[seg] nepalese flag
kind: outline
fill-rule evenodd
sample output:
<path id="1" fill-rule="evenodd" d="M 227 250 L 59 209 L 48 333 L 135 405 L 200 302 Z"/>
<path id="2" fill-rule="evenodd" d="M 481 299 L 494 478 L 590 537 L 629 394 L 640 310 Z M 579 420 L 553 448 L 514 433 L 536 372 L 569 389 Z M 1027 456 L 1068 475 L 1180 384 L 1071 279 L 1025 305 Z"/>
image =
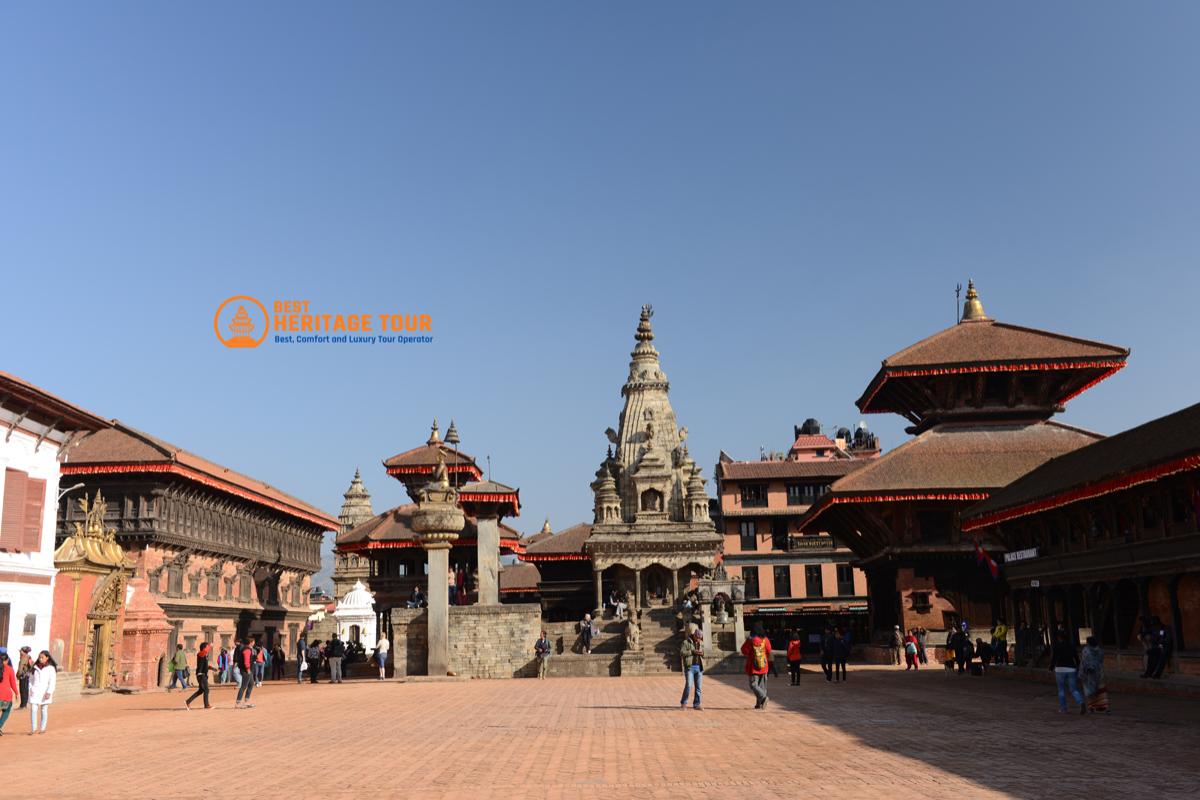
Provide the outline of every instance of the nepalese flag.
<path id="1" fill-rule="evenodd" d="M 982 547 L 978 538 L 974 538 L 974 544 L 977 560 L 980 565 L 986 565 L 994 580 L 999 578 L 999 566 L 989 554 Z"/>

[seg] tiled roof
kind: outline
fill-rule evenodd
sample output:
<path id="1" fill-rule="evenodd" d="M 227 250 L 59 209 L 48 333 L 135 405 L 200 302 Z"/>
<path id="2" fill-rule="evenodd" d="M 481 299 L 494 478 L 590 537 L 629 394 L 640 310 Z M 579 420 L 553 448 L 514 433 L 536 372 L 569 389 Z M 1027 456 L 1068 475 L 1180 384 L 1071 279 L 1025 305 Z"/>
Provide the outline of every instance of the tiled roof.
<path id="1" fill-rule="evenodd" d="M 407 503 L 388 510 L 339 535 L 336 540 L 336 546 L 357 545 L 381 542 L 417 542 L 419 537 L 412 528 L 412 517 L 418 507 L 416 503 Z M 477 535 L 476 520 L 468 515 L 465 520 L 464 528 L 459 535 L 460 539 L 474 539 Z M 502 523 L 499 526 L 502 540 L 518 540 L 521 533 Z"/>
<path id="2" fill-rule="evenodd" d="M 717 465 L 717 477 L 722 480 L 758 480 L 815 478 L 836 478 L 846 475 L 864 467 L 873 462 L 869 460 L 839 459 L 813 461 L 782 461 L 776 460 L 737 462 L 722 462 Z"/>
<path id="3" fill-rule="evenodd" d="M 948 423 L 935 426 L 879 458 L 864 462 L 867 466 L 833 483 L 829 495 L 883 494 L 942 489 L 951 490 L 962 489 L 997 490 L 1050 459 L 1101 439 L 1102 435 L 1056 422 L 1033 423 L 957 424 Z"/>
<path id="4" fill-rule="evenodd" d="M 0 371 L 0 403 L 20 414 L 27 411 L 27 418 L 47 426 L 53 425 L 59 430 L 94 430 L 108 426 L 108 421 L 28 382 L 11 374 Z"/>
<path id="5" fill-rule="evenodd" d="M 960 323 L 939 332 L 896 353 L 884 360 L 884 367 L 906 367 L 1054 359 L 1103 359 L 1128 357 L 1129 349 L 1117 346 L 990 320 L 981 320 Z"/>
<path id="6" fill-rule="evenodd" d="M 827 436 L 819 434 L 800 434 L 790 448 L 793 450 L 801 449 L 832 448 L 836 447 L 836 443 Z"/>
<path id="7" fill-rule="evenodd" d="M 69 461 L 62 466 L 63 474 L 92 474 L 118 472 L 159 471 L 175 472 L 183 476 L 231 493 L 332 530 L 339 528 L 338 521 L 321 510 L 261 481 L 229 469 L 158 438 L 134 429 L 114 420 L 111 427 L 102 429 L 84 438 L 70 453 Z"/>
<path id="8" fill-rule="evenodd" d="M 1100 489 L 1107 482 L 1149 470 L 1160 465 L 1182 461 L 1200 453 L 1200 403 L 1051 459 L 964 512 L 964 521 L 1011 510 L 1078 491 L 1085 492 L 1090 488 Z"/>
<path id="9" fill-rule="evenodd" d="M 525 559 L 534 560 L 542 556 L 565 555 L 578 555 L 584 558 L 583 546 L 591 532 L 592 524 L 581 523 L 545 537 L 531 537 L 534 541 L 525 547 Z"/>
<path id="10" fill-rule="evenodd" d="M 541 578 L 540 572 L 535 564 L 519 562 L 517 563 L 503 566 L 499 573 L 499 592 L 528 592 L 537 591 Z"/>
<path id="11" fill-rule="evenodd" d="M 457 465 L 469 465 L 477 468 L 475 461 L 471 456 L 460 451 L 457 452 L 443 443 L 439 442 L 431 444 L 425 444 L 393 456 L 383 462 L 385 467 L 432 467 L 438 463 L 438 454 L 441 453 L 444 462 L 448 468 Z"/>

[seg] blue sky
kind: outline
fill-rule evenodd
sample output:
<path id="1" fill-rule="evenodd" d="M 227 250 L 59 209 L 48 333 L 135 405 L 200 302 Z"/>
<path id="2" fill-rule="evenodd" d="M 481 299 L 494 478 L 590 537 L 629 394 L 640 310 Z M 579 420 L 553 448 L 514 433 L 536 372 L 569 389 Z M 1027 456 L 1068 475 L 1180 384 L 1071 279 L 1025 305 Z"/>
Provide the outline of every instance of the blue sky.
<path id="1" fill-rule="evenodd" d="M 913 4 L 877 3 L 369 3 L 5 5 L 0 13 L 0 270 L 0 366 L 80 404 L 270 482 L 334 513 L 357 466 L 381 511 L 404 498 L 379 461 L 425 440 L 430 418 L 457 419 L 466 452 L 493 459 L 495 478 L 522 488 L 522 530 L 590 519 L 589 482 L 617 417 L 638 308 L 650 302 L 677 413 L 708 476 L 720 448 L 745 459 L 788 444 L 793 425 L 812 415 L 831 427 L 859 421 L 853 403 L 885 356 L 952 323 L 954 285 L 974 277 L 991 317 L 1132 347 L 1130 367 L 1073 402 L 1064 419 L 1108 434 L 1195 402 L 1200 395 L 1193 341 L 1200 247 L 1200 105 L 1196 101 L 1200 7 L 1193 3 Z M 211 330 L 216 305 L 232 294 L 309 300 L 325 310 L 430 313 L 436 342 L 422 348 L 220 347 Z M 888 449 L 904 438 L 899 417 L 869 417 Z"/>

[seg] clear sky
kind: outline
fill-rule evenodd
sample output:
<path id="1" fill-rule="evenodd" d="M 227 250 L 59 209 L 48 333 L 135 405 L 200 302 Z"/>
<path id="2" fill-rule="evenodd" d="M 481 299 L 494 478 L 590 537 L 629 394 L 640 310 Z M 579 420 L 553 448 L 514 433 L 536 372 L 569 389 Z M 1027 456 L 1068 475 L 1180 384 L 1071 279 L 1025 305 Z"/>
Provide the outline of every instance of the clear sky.
<path id="1" fill-rule="evenodd" d="M 265 480 L 335 514 L 355 467 L 361 467 L 378 512 L 405 500 L 379 461 L 425 441 L 431 417 L 457 420 L 465 452 L 493 458 L 495 479 L 521 487 L 523 531 L 590 520 L 590 482 L 616 420 L 639 306 L 649 301 L 676 411 L 707 478 L 720 448 L 742 459 L 789 445 L 793 425 L 812 415 L 831 428 L 860 420 L 853 403 L 886 356 L 952 323 L 955 284 L 974 278 L 991 317 L 1132 347 L 1129 367 L 1072 403 L 1064 419 L 1109 434 L 1200 400 L 1194 328 L 1200 288 L 1200 102 L 1200 5 L 1192 2 L 1088 3 L 395 3 L 15 4 L 0 5 L 0 366 L 86 407 Z M 230 295 L 306 299 L 325 310 L 430 313 L 436 342 L 422 347 L 221 347 L 211 329 L 216 305 Z M 888 449 L 904 440 L 899 417 L 869 417 Z"/>

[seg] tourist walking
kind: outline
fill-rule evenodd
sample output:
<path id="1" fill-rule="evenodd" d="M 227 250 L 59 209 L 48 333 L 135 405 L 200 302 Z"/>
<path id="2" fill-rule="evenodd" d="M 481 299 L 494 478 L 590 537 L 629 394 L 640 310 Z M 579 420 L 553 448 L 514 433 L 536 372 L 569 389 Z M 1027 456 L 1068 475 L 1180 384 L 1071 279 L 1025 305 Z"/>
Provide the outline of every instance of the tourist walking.
<path id="1" fill-rule="evenodd" d="M 893 665 L 898 666 L 902 663 L 902 654 L 904 647 L 904 638 L 899 625 L 895 625 L 892 634 L 892 659 Z"/>
<path id="2" fill-rule="evenodd" d="M 1162 623 L 1159 617 L 1155 616 L 1151 621 L 1152 627 L 1156 635 L 1160 651 L 1157 665 L 1151 676 L 1156 679 L 1161 678 L 1173 655 L 1174 645 L 1173 633 L 1170 627 Z"/>
<path id="3" fill-rule="evenodd" d="M 33 660 L 30 646 L 21 646 L 16 669 L 16 675 L 20 691 L 20 709 L 24 709 L 28 706 L 29 688 L 29 683 L 32 676 L 33 664 Z"/>
<path id="4" fill-rule="evenodd" d="M 307 662 L 308 645 L 306 641 L 306 637 L 302 634 L 299 638 L 296 647 L 297 676 L 297 684 L 301 683 L 305 672 L 311 667 Z"/>
<path id="5" fill-rule="evenodd" d="M 271 652 L 271 676 L 272 680 L 282 680 L 285 675 L 285 667 L 286 659 L 284 650 L 280 642 L 276 642 Z"/>
<path id="6" fill-rule="evenodd" d="M 256 687 L 261 687 L 263 681 L 265 677 L 266 657 L 265 649 L 258 643 L 252 639 L 253 645 L 252 649 L 253 655 L 253 664 L 252 668 Z"/>
<path id="7" fill-rule="evenodd" d="M 209 665 L 209 656 L 211 652 L 211 644 L 206 642 L 201 645 L 196 657 L 196 675 L 197 687 L 194 693 L 185 700 L 185 709 L 190 710 L 190 703 L 198 697 L 203 697 L 204 709 L 211 709 L 209 693 L 209 671 L 217 669 Z"/>
<path id="8" fill-rule="evenodd" d="M 171 680 L 167 688 L 168 693 L 178 685 L 183 689 L 188 689 L 187 672 L 188 667 L 186 656 L 182 644 L 177 644 L 176 649 L 169 663 L 169 668 L 172 675 Z"/>
<path id="9" fill-rule="evenodd" d="M 321 640 L 316 640 L 309 645 L 307 652 L 308 672 L 311 684 L 317 684 L 319 679 L 319 675 L 321 668 L 322 653 L 323 653 Z"/>
<path id="10" fill-rule="evenodd" d="M 1083 649 L 1080 663 L 1079 676 L 1088 710 L 1092 713 L 1102 712 L 1107 714 L 1110 710 L 1103 669 L 1104 653 L 1096 636 L 1089 636 Z"/>
<path id="11" fill-rule="evenodd" d="M 963 629 L 959 628 L 954 631 L 950 641 L 950 645 L 954 651 L 958 674 L 963 674 L 966 670 L 972 658 L 972 647 L 969 636 Z"/>
<path id="12" fill-rule="evenodd" d="M 330 676 L 330 683 L 342 683 L 342 662 L 345 655 L 345 648 L 344 644 L 335 632 L 326 649 L 325 654 L 329 664 Z"/>
<path id="13" fill-rule="evenodd" d="M 756 622 L 754 626 L 752 636 L 745 641 L 741 648 L 741 653 L 746 658 L 745 670 L 749 680 L 750 689 L 756 696 L 755 709 L 765 709 L 768 700 L 767 689 L 767 679 L 768 667 L 771 657 L 771 645 L 769 640 L 766 636 L 761 622 Z"/>
<path id="14" fill-rule="evenodd" d="M 39 653 L 34 665 L 30 679 L 29 700 L 31 712 L 31 736 L 35 733 L 45 733 L 48 721 L 48 713 L 56 687 L 57 665 L 48 651 L 44 650 Z"/>
<path id="15" fill-rule="evenodd" d="M 686 709 L 689 697 L 694 689 L 693 709 L 701 710 L 701 694 L 703 667 L 703 635 L 700 629 L 696 629 L 690 636 L 685 637 L 680 649 L 680 657 L 685 679 L 685 684 L 680 703 L 681 709 Z"/>
<path id="16" fill-rule="evenodd" d="M 827 682 L 833 681 L 834 667 L 836 660 L 836 652 L 838 645 L 832 628 L 827 627 L 825 630 L 821 640 L 821 665 Z"/>
<path id="17" fill-rule="evenodd" d="M 793 631 L 790 637 L 787 648 L 787 658 L 790 681 L 790 686 L 798 686 L 800 682 L 800 667 L 802 659 L 802 645 L 799 631 Z"/>
<path id="18" fill-rule="evenodd" d="M 918 649 L 917 638 L 915 629 L 912 629 L 905 638 L 905 649 L 906 671 L 911 670 L 919 670 Z"/>
<path id="19" fill-rule="evenodd" d="M 14 703 L 19 701 L 20 697 L 15 671 L 12 667 L 8 652 L 0 652 L 0 735 L 3 735 L 3 728 L 9 717 Z"/>
<path id="20" fill-rule="evenodd" d="M 1008 646 L 1007 639 L 1009 628 L 1003 619 L 998 619 L 991 632 L 991 643 L 993 660 L 996 665 L 1007 664 L 1008 660 Z"/>
<path id="21" fill-rule="evenodd" d="M 928 665 L 928 661 L 926 649 L 926 645 L 928 632 L 925 628 L 919 627 L 916 634 L 918 650 L 918 659 L 921 665 Z"/>
<path id="22" fill-rule="evenodd" d="M 223 647 L 220 650 L 217 657 L 217 680 L 218 684 L 223 684 L 228 682 L 229 676 L 230 654 L 228 649 Z"/>
<path id="23" fill-rule="evenodd" d="M 390 646 L 390 642 L 387 636 L 381 633 L 377 641 L 375 651 L 375 656 L 379 669 L 379 680 L 384 680 L 386 677 L 386 667 Z"/>
<path id="24" fill-rule="evenodd" d="M 834 633 L 834 672 L 835 682 L 840 678 L 840 682 L 845 682 L 847 678 L 846 664 L 850 653 L 851 644 L 851 640 L 848 632 L 844 632 L 839 628 L 835 628 Z"/>
<path id="25" fill-rule="evenodd" d="M 1079 705 L 1081 714 L 1087 714 L 1087 707 L 1078 687 L 1077 674 L 1079 663 L 1075 649 L 1068 641 L 1063 632 L 1056 632 L 1052 653 L 1050 668 L 1055 674 L 1060 714 L 1068 711 L 1066 698 L 1068 691 Z"/>
<path id="26" fill-rule="evenodd" d="M 240 684 L 235 703 L 235 708 L 253 708 L 255 704 L 249 703 L 255 683 L 253 672 L 253 638 L 250 642 L 238 641 L 238 645 L 234 652 L 234 661 L 240 676 Z"/>
<path id="27" fill-rule="evenodd" d="M 543 630 L 539 638 L 535 643 L 535 657 L 537 661 L 539 679 L 545 679 L 547 674 L 549 661 L 551 657 L 552 648 L 548 638 L 547 631 Z"/>
<path id="28" fill-rule="evenodd" d="M 583 619 L 579 624 L 579 628 L 581 639 L 581 646 L 584 654 L 590 654 L 590 650 L 593 636 L 593 624 L 591 614 L 585 614 Z"/>

